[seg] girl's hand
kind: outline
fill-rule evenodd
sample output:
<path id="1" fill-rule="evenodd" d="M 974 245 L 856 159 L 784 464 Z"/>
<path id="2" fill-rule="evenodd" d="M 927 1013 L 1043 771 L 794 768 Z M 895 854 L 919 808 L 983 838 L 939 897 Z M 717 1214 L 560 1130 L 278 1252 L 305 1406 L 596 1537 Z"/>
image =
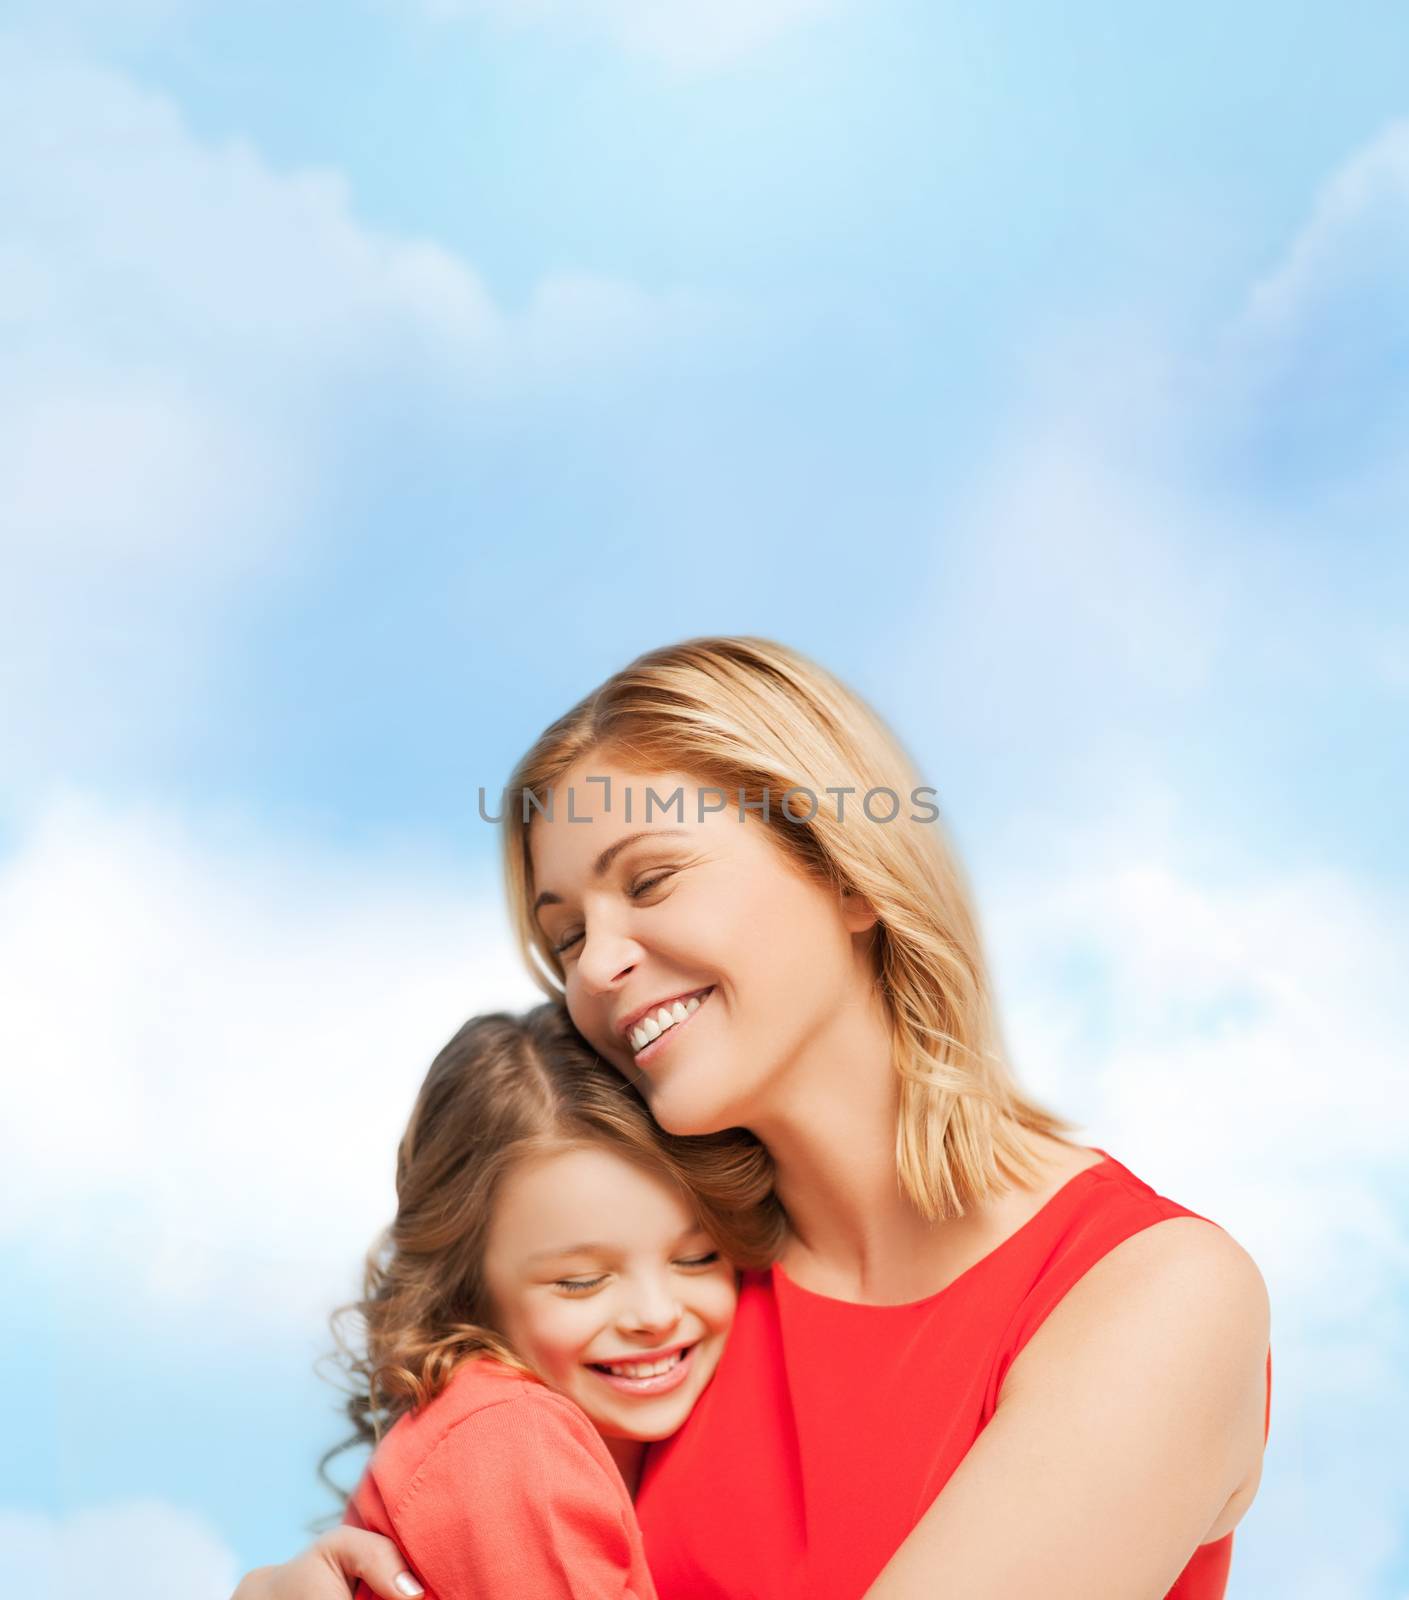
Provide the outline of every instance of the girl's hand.
<path id="1" fill-rule="evenodd" d="M 231 1600 L 348 1600 L 348 1596 L 357 1592 L 359 1580 L 381 1600 L 411 1600 L 425 1591 L 408 1569 L 395 1544 L 374 1532 L 343 1526 L 329 1532 L 301 1554 L 280 1566 L 261 1567 L 243 1577 Z"/>

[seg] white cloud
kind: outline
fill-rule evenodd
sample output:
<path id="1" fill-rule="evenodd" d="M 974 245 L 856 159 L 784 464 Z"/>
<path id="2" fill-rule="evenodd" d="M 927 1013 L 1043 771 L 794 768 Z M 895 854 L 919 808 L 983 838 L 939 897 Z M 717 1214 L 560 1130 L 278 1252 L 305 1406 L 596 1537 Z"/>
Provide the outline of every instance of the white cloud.
<path id="1" fill-rule="evenodd" d="M 536 384 L 564 381 L 581 368 L 702 327 L 709 310 L 689 293 L 653 297 L 631 284 L 566 272 L 544 278 L 522 313 L 500 308 L 470 264 L 430 240 L 398 237 L 361 224 L 343 175 L 322 168 L 277 172 L 246 139 L 201 140 L 170 102 L 103 68 L 41 55 L 0 37 L 0 66 L 10 87 L 0 109 L 0 192 L 9 236 L 0 271 L 11 315 L 0 331 L 8 349 L 7 434 L 20 424 L 44 446 L 32 461 L 13 448 L 0 465 L 0 520 L 18 546 L 60 527 L 128 543 L 144 503 L 148 547 L 211 542 L 213 531 L 183 496 L 188 480 L 206 489 L 205 507 L 220 512 L 225 489 L 239 489 L 241 531 L 257 527 L 256 505 L 288 497 L 292 473 L 270 468 L 291 452 L 306 471 L 339 414 L 333 386 L 435 372 L 486 390 L 522 391 L 525 353 Z M 110 437 L 125 398 L 131 401 L 127 437 Z M 90 509 L 115 486 L 116 510 L 100 519 Z M 167 440 L 165 457 L 153 460 L 152 434 Z M 265 502 L 252 496 L 267 477 Z M 162 489 L 174 475 L 180 494 Z"/>
<path id="2" fill-rule="evenodd" d="M 1049 783 L 1130 790 L 1137 769 L 1179 787 L 1169 763 L 1179 742 L 1206 761 L 1220 738 L 1243 740 L 1234 718 L 1256 716 L 1264 748 L 1303 746 L 1303 698 L 1319 706 L 1340 687 L 1367 700 L 1401 693 L 1406 676 L 1398 594 L 1409 577 L 1409 547 L 1402 538 L 1409 468 L 1402 441 L 1409 418 L 1409 121 L 1394 124 L 1335 173 L 1276 267 L 1202 343 L 1151 314 L 1064 324 L 1026 350 L 1011 420 L 946 504 L 936 560 L 908 632 L 887 664 L 913 701 L 903 714 L 925 727 L 936 680 L 955 686 L 945 703 L 946 736 L 963 738 L 987 761 L 1024 767 L 1046 757 Z"/>
<path id="3" fill-rule="evenodd" d="M 9 994 L 0 1016 L 0 1058 L 15 1064 L 0 1143 L 9 1200 L 0 1231 L 23 1228 L 104 1294 L 111 1318 L 219 1320 L 224 1330 L 311 1336 L 348 1286 L 361 1248 L 389 1211 L 391 1151 L 414 1089 L 433 1051 L 469 1011 L 536 999 L 506 941 L 495 886 L 449 883 L 434 863 L 387 859 L 368 868 L 305 847 L 259 845 L 230 825 L 193 827 L 168 813 L 119 814 L 73 797 L 38 818 L 0 874 L 0 961 Z M 1274 1429 L 1263 1488 L 1239 1538 L 1240 1592 L 1314 1600 L 1334 1571 L 1348 1592 L 1370 1593 L 1392 1550 L 1409 1393 L 1396 1353 L 1405 1339 L 1409 1260 L 1401 1221 L 1409 1147 L 1401 1084 L 1409 1015 L 1398 977 L 1409 957 L 1402 903 L 1325 870 L 1233 879 L 1195 864 L 1207 855 L 1182 825 L 1177 798 L 1151 789 L 1139 814 L 1120 813 L 1075 833 L 1058 818 L 1025 818 L 1048 842 L 1049 868 L 990 884 L 983 897 L 1010 1038 L 1025 1079 L 1148 1182 L 1227 1227 L 1258 1259 L 1273 1293 Z M 1339 1438 L 1365 1468 L 1352 1493 L 1333 1443 Z M 1307 1504 L 1334 1505 L 1334 1517 L 1307 1518 Z"/>
<path id="4" fill-rule="evenodd" d="M 837 9 L 841 0 L 712 0 L 708 5 L 689 0 L 416 0 L 421 14 L 436 22 L 478 15 L 508 24 L 576 32 L 584 29 L 601 32 L 628 50 L 657 59 L 675 68 L 706 69 L 726 64 L 759 49 Z"/>
<path id="5" fill-rule="evenodd" d="M 97 1592 L 112 1600 L 227 1600 L 238 1575 L 234 1556 L 204 1520 L 192 1513 L 158 1501 L 129 1501 L 79 1511 L 62 1518 L 0 1507 L 0 1541 L 16 1587 L 35 1600 L 88 1600 Z"/>
<path id="6" fill-rule="evenodd" d="M 1033 816 L 1030 825 L 1063 838 L 1059 871 L 1000 883 L 985 901 L 1013 1052 L 1024 1077 L 1048 1102 L 1082 1120 L 1087 1135 L 1163 1193 L 1221 1224 L 1248 1249 L 1263 1271 L 1272 1300 L 1273 1406 L 1264 1481 L 1238 1541 L 1236 1592 L 1315 1600 L 1335 1572 L 1337 1593 L 1374 1593 L 1392 1561 L 1407 1479 L 1401 1441 L 1409 1420 L 1409 1386 L 1400 1355 L 1409 1338 L 1408 1123 L 1403 1064 L 1409 1056 L 1409 1001 L 1400 978 L 1409 961 L 1404 898 L 1323 869 L 1234 878 L 1193 864 L 1209 854 L 1182 829 L 1176 812 L 1165 829 L 1150 814 L 1063 836 L 1060 822 Z M 1358 1460 L 1352 1484 L 1341 1448 Z"/>
<path id="7" fill-rule="evenodd" d="M 970 534 L 945 564 L 945 586 L 965 599 L 953 611 L 968 622 L 952 653 L 978 695 L 1002 699 L 1021 674 L 1032 690 L 1057 705 L 1077 701 L 1093 682 L 1145 704 L 1190 696 L 1207 686 L 1228 604 L 1228 575 L 1217 560 L 1194 564 L 1185 549 L 1186 509 L 1173 483 L 1156 484 L 1096 438 L 1085 420 L 1062 416 L 1018 443 L 981 487 L 962 521 Z M 1040 683 L 1031 681 L 1034 657 L 1044 664 Z"/>
<path id="8" fill-rule="evenodd" d="M 1264 326 L 1286 326 L 1324 306 L 1329 297 L 1369 282 L 1394 282 L 1397 299 L 1409 310 L 1406 274 L 1409 270 L 1409 118 L 1395 121 L 1351 157 L 1329 178 L 1316 199 L 1307 221 L 1273 270 L 1254 286 L 1249 297 L 1248 319 Z"/>
<path id="9" fill-rule="evenodd" d="M 1193 843 L 1152 833 L 1140 853 L 1126 828 L 1100 839 L 1094 828 L 1052 879 L 1006 886 L 992 904 L 1015 994 L 1021 1057 L 1141 1159 L 1239 1212 L 1258 1237 L 1248 1245 L 1289 1290 L 1311 1305 L 1336 1267 L 1315 1236 L 1340 1225 L 1362 1230 L 1395 1275 L 1409 1282 L 1409 1244 L 1396 1249 L 1384 1227 L 1389 1180 L 1409 1163 L 1402 1062 L 1409 1045 L 1409 1003 L 1395 977 L 1409 960 L 1405 907 L 1391 890 L 1377 892 L 1326 869 L 1203 881 L 1178 859 Z M 1322 1223 L 1296 1231 L 1286 1227 L 1287 1209 L 1309 1194 Z"/>
<path id="10" fill-rule="evenodd" d="M 95 750 L 191 724 L 203 673 L 220 650 L 221 624 L 256 578 L 276 578 L 306 559 L 328 487 L 366 429 L 369 406 L 387 419 L 387 453 L 415 444 L 417 410 L 431 409 L 444 427 L 504 430 L 590 382 L 599 405 L 603 388 L 719 329 L 719 312 L 688 289 L 651 294 L 636 285 L 563 270 L 543 277 L 520 310 L 499 305 L 471 264 L 432 240 L 399 236 L 361 223 L 343 175 L 323 169 L 276 170 L 245 138 L 202 139 L 170 102 L 113 71 L 39 50 L 0 33 L 0 206 L 7 236 L 0 250 L 0 536 L 7 580 L 0 588 L 0 716 L 9 730 L 2 777 L 21 792 Z M 84 617 L 80 650 L 73 648 L 73 617 Z"/>
<path id="11" fill-rule="evenodd" d="M 1358 529 L 1382 517 L 1389 502 L 1399 523 L 1409 479 L 1402 443 L 1409 412 L 1409 118 L 1389 125 L 1333 173 L 1316 198 L 1305 223 L 1270 270 L 1251 288 L 1245 305 L 1213 359 L 1207 389 L 1211 410 L 1253 460 L 1275 460 L 1281 479 L 1299 487 L 1325 473 L 1337 493 L 1334 518 L 1339 528 Z"/>
<path id="12" fill-rule="evenodd" d="M 215 1313 L 223 1325 L 274 1318 L 285 1328 L 314 1329 L 348 1289 L 370 1237 L 391 1216 L 394 1149 L 416 1089 L 435 1051 L 471 1012 L 529 1003 L 537 996 L 509 944 L 496 885 L 471 886 L 428 861 L 347 862 L 309 846 L 263 847 L 226 822 L 194 828 L 167 812 L 115 813 L 73 796 L 38 816 L 0 872 L 0 968 L 6 972 L 7 1003 L 0 1010 L 0 1056 L 8 1065 L 0 1160 L 7 1174 L 0 1234 L 24 1234 L 61 1268 L 112 1277 L 107 1291 L 127 1316 Z"/>
<path id="13" fill-rule="evenodd" d="M 1068 329 L 1032 356 L 1021 415 L 975 475 L 894 676 L 917 686 L 910 726 L 932 728 L 931 685 L 946 681 L 945 736 L 1025 785 L 1040 773 L 1043 800 L 1009 807 L 991 837 L 983 896 L 1007 1034 L 1024 1081 L 1148 1183 L 1227 1228 L 1259 1262 L 1272 1294 L 1273 1406 L 1266 1469 L 1258 1500 L 1239 1532 L 1231 1595 L 1385 1594 L 1409 1484 L 1402 1458 L 1409 1394 L 1401 1353 L 1409 1344 L 1409 995 L 1404 891 L 1335 867 L 1337 840 L 1310 839 L 1300 860 L 1236 822 L 1220 830 L 1219 750 L 1241 762 L 1246 739 L 1270 759 L 1305 744 L 1304 707 L 1401 692 L 1406 679 L 1390 547 L 1403 519 L 1404 459 L 1393 424 L 1409 398 L 1409 124 L 1396 124 L 1333 176 L 1297 237 L 1225 334 L 1198 348 L 1156 321 Z M 1387 581 L 1359 586 L 1343 581 L 1360 539 Z"/>
<path id="14" fill-rule="evenodd" d="M 9 332 L 21 350 L 101 352 L 135 369 L 214 366 L 258 415 L 271 404 L 282 413 L 318 394 L 333 376 L 347 379 L 374 365 L 393 368 L 441 365 L 490 386 L 513 381 L 521 341 L 537 336 L 540 310 L 560 333 L 596 329 L 606 308 L 614 356 L 694 328 L 705 307 L 691 296 L 650 295 L 628 282 L 568 272 L 547 275 L 523 313 L 500 306 L 470 263 L 432 240 L 382 232 L 359 221 L 347 178 L 328 168 L 275 169 L 246 138 L 202 139 L 170 101 L 103 67 L 40 53 L 0 35 L 0 62 L 10 87 L 0 109 L 0 198 L 6 206 L 8 240 L 0 271 L 19 305 Z M 580 351 L 566 351 L 555 375 L 570 374 Z"/>
<path id="15" fill-rule="evenodd" d="M 60 570 L 75 559 L 163 566 L 169 574 L 214 569 L 226 577 L 262 552 L 234 536 L 247 530 L 278 525 L 270 513 L 270 501 L 297 492 L 296 467 L 255 425 L 174 371 L 120 370 L 78 360 L 59 360 L 18 362 L 0 399 L 0 513 L 16 540 L 24 540 L 30 569 Z"/>
<path id="16" fill-rule="evenodd" d="M 8 86 L 0 113 L 0 194 L 11 244 L 0 271 L 17 289 L 22 310 L 1 331 L 7 356 L 0 406 L 6 449 L 0 460 L 0 524 L 16 550 L 35 561 L 61 540 L 55 559 L 86 553 L 182 561 L 237 541 L 265 556 L 290 521 L 289 500 L 306 500 L 323 424 L 322 391 L 338 370 L 378 340 L 416 349 L 468 346 L 501 330 L 502 321 L 472 270 L 429 243 L 379 235 L 358 225 L 342 178 L 327 171 L 274 172 L 245 140 L 205 143 L 190 133 L 172 104 L 105 69 L 44 56 L 0 40 L 0 67 Z"/>
<path id="17" fill-rule="evenodd" d="M 1160 357 L 1158 335 L 1125 353 L 1116 339 L 1047 367 L 1017 436 L 986 465 L 963 522 L 967 538 L 937 577 L 935 609 L 955 621 L 913 643 L 914 659 L 962 684 L 963 732 L 997 762 L 1020 740 L 1019 779 L 1043 769 L 1045 800 L 1004 817 L 982 903 L 993 942 L 1008 1037 L 1025 1081 L 1147 1182 L 1228 1229 L 1257 1259 L 1272 1293 L 1274 1382 L 1271 1436 L 1260 1496 L 1239 1534 L 1233 1593 L 1317 1600 L 1325 1593 L 1382 1593 L 1407 1483 L 1400 1440 L 1409 1423 L 1409 1387 L 1398 1354 L 1409 1340 L 1409 1121 L 1403 1064 L 1409 1054 L 1409 1009 L 1400 975 L 1409 963 L 1403 895 L 1330 867 L 1277 859 L 1260 838 L 1218 830 L 1219 797 L 1192 786 L 1182 755 L 1200 740 L 1238 739 L 1248 704 L 1226 705 L 1262 672 L 1275 690 L 1257 733 L 1269 745 L 1300 693 L 1333 694 L 1333 671 L 1373 690 L 1396 682 L 1398 629 L 1364 630 L 1352 599 L 1332 608 L 1295 548 L 1279 548 L 1274 518 L 1245 500 L 1237 512 L 1198 475 L 1228 414 L 1187 410 L 1191 364 Z M 1338 1443 L 1357 1455 L 1356 1489 L 1348 1489 Z"/>

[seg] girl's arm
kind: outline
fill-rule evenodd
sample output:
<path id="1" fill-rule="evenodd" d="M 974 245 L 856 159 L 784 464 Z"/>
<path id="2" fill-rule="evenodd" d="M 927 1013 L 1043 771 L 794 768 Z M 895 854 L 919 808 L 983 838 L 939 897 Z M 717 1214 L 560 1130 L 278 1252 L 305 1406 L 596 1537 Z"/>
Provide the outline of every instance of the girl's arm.
<path id="1" fill-rule="evenodd" d="M 452 1426 L 423 1459 L 399 1468 L 395 1484 L 378 1482 L 375 1460 L 371 1471 L 377 1519 L 392 1529 L 396 1543 L 370 1530 L 344 1526 L 328 1534 L 290 1563 L 259 1569 L 243 1578 L 232 1600 L 348 1600 L 349 1594 L 404 1600 L 425 1590 L 440 1600 L 656 1600 L 628 1492 L 585 1419 L 527 1389 L 520 1398 L 480 1409 Z"/>
<path id="2" fill-rule="evenodd" d="M 435 1600 L 656 1600 L 632 1504 L 623 1481 L 588 1422 L 574 1407 L 534 1385 L 524 1384 L 515 1398 L 480 1408 L 452 1426 L 423 1459 L 397 1472 L 394 1496 L 378 1483 L 390 1531 Z"/>
<path id="3" fill-rule="evenodd" d="M 1255 1493 L 1265 1438 L 1269 1313 L 1266 1288 L 1254 1262 L 1226 1232 L 1201 1220 L 1183 1218 L 1147 1227 L 1102 1258 L 1060 1301 L 1013 1363 L 990 1424 L 870 1589 L 865 1600 L 1012 1600 L 1040 1593 L 1046 1600 L 1163 1600 L 1198 1545 L 1230 1528 Z"/>

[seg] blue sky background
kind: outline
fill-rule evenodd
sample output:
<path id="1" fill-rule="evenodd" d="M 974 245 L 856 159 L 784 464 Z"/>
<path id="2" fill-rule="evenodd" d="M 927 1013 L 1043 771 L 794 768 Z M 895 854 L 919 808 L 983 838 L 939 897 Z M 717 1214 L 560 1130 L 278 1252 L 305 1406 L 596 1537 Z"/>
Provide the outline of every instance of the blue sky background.
<path id="1" fill-rule="evenodd" d="M 702 632 L 762 632 L 808 651 L 866 693 L 912 748 L 971 867 L 1020 1074 L 1155 1187 L 1227 1226 L 1259 1259 L 1273 1294 L 1274 1407 L 1263 1488 L 1237 1535 L 1233 1597 L 1409 1597 L 1409 1136 L 1404 1085 L 1409 671 L 1409 22 L 1390 4 L 955 7 L 897 0 L 381 0 L 356 6 L 18 0 L 0 18 L 0 1047 L 7 1088 L 0 1222 L 12 1441 L 0 1467 L 0 1547 L 55 1600 L 91 1593 L 223 1600 L 240 1568 L 289 1554 L 327 1504 L 312 1469 L 338 1424 L 311 1366 L 370 1235 L 389 1213 L 392 1147 L 426 1062 L 469 1011 L 532 998 L 507 943 L 489 830 L 473 808 L 542 725 L 641 648 Z"/>

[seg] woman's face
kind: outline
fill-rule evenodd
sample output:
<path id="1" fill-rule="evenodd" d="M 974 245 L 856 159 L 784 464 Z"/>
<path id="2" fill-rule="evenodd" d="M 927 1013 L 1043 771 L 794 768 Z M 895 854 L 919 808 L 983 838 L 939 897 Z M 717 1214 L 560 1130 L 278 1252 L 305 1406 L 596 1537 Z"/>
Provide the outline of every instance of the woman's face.
<path id="1" fill-rule="evenodd" d="M 498 1190 L 484 1261 L 486 1286 L 498 1330 L 550 1386 L 577 1402 L 605 1437 L 658 1440 L 679 1429 L 715 1371 L 734 1312 L 737 1285 L 733 1266 L 722 1260 L 682 1194 L 672 1184 L 602 1147 L 576 1149 L 526 1161 L 508 1174 Z"/>
<path id="2" fill-rule="evenodd" d="M 755 813 L 740 820 L 736 795 L 727 809 L 700 813 L 698 782 L 682 774 L 633 774 L 591 756 L 556 786 L 552 819 L 535 815 L 529 833 L 537 918 L 564 963 L 567 1008 L 580 1033 L 641 1090 L 661 1126 L 678 1134 L 700 1134 L 735 1126 L 762 1127 L 792 1087 L 805 1083 L 807 1059 L 853 1037 L 857 1012 L 874 1001 L 868 933 L 876 918 L 862 899 L 842 896 L 816 883 L 790 860 Z M 661 801 L 682 788 L 683 802 L 662 815 Z M 718 791 L 706 791 L 706 806 L 718 802 Z M 657 798 L 648 817 L 647 789 Z"/>

